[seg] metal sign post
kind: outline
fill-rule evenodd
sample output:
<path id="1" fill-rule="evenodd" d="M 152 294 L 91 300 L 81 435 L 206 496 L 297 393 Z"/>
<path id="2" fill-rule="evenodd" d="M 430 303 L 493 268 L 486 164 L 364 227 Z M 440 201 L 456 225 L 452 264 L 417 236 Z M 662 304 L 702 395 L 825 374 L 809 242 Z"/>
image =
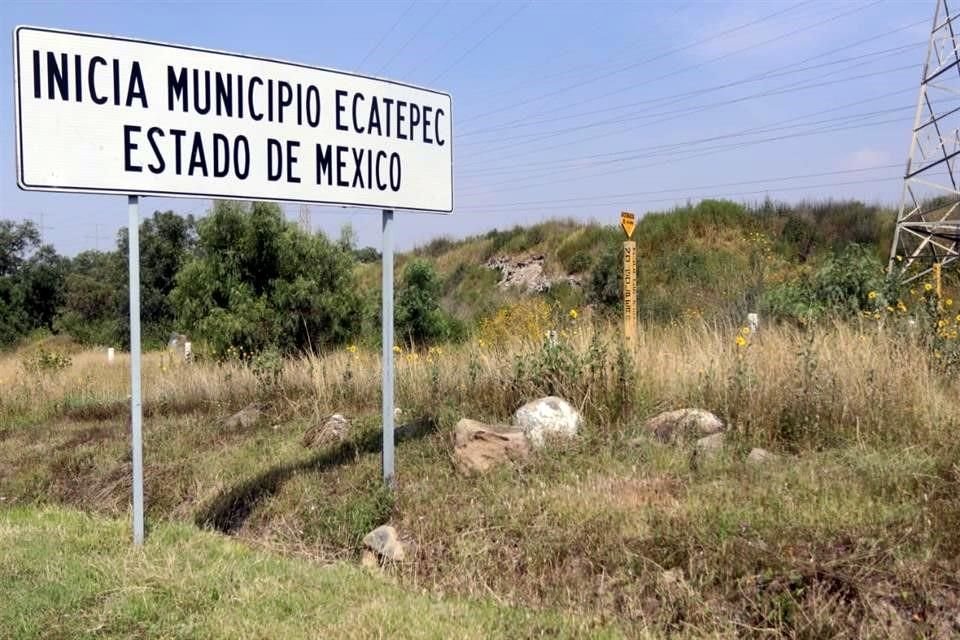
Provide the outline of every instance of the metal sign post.
<path id="1" fill-rule="evenodd" d="M 382 333 L 382 469 L 384 483 L 391 489 L 395 488 L 394 467 L 394 338 L 394 297 L 393 293 L 394 273 L 393 238 L 392 232 L 393 220 L 393 210 L 384 209 L 382 213 L 382 309 L 381 317 Z"/>
<path id="2" fill-rule="evenodd" d="M 140 261 L 139 240 L 139 197 L 131 195 L 128 199 L 129 307 L 130 325 L 131 399 L 131 424 L 133 512 L 132 521 L 134 545 L 142 545 L 144 538 L 143 458 L 142 433 L 141 360 L 140 311 L 140 280 L 139 265 Z"/>

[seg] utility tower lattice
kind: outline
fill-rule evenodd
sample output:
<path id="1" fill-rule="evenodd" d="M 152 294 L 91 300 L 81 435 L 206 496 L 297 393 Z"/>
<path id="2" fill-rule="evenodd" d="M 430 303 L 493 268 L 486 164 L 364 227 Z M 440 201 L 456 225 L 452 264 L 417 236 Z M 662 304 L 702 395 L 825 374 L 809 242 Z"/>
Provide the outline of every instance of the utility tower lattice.
<path id="1" fill-rule="evenodd" d="M 311 210 L 309 205 L 305 204 L 301 204 L 299 207 L 299 228 L 306 233 L 311 233 L 312 229 Z"/>
<path id="2" fill-rule="evenodd" d="M 936 0 L 936 7 L 925 61 L 922 73 L 911 143 L 905 171 L 901 201 L 890 257 L 889 271 L 899 270 L 904 281 L 915 280 L 931 272 L 937 262 L 943 266 L 957 261 L 960 256 L 960 162 L 960 106 L 960 35 L 960 22 L 953 24 L 959 14 L 952 13 L 947 0 Z"/>

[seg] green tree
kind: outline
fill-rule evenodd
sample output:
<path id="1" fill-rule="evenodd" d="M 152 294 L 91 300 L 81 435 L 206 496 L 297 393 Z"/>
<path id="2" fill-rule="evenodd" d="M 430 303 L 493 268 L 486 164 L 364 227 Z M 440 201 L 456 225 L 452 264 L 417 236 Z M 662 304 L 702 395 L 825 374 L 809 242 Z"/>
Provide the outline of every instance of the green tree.
<path id="1" fill-rule="evenodd" d="M 56 253 L 51 245 L 41 245 L 38 231 L 33 223 L 2 220 L 0 224 L 0 344 L 8 345 L 27 332 L 41 328 L 52 330 L 57 309 L 63 299 L 67 260 Z"/>
<path id="2" fill-rule="evenodd" d="M 125 344 L 124 333 L 127 325 L 128 301 L 126 297 L 126 262 L 120 252 L 85 251 L 71 260 L 65 283 L 65 296 L 56 324 L 58 330 L 69 334 L 81 343 L 106 345 L 115 344 Z"/>
<path id="3" fill-rule="evenodd" d="M 415 259 L 406 264 L 396 296 L 395 327 L 399 338 L 412 346 L 423 345 L 449 338 L 451 334 L 451 320 L 440 307 L 441 282 L 432 264 L 424 259 Z"/>
<path id="4" fill-rule="evenodd" d="M 9 220 L 0 220 L 0 345 L 10 345 L 30 329 L 31 324 L 25 309 L 24 289 L 21 285 L 21 274 L 23 265 L 31 251 L 40 245 L 39 234 L 32 222 L 17 223 Z"/>
<path id="5" fill-rule="evenodd" d="M 197 254 L 178 272 L 172 298 L 181 327 L 205 340 L 214 352 L 223 356 L 232 348 L 251 354 L 273 347 L 285 352 L 317 349 L 344 341 L 358 333 L 362 305 L 353 278 L 353 259 L 349 252 L 331 242 L 323 234 L 306 234 L 284 219 L 280 208 L 274 204 L 256 202 L 248 209 L 236 202 L 218 202 L 211 215 L 199 223 Z"/>
<path id="6" fill-rule="evenodd" d="M 140 246 L 140 285 L 142 336 L 147 345 L 161 345 L 165 343 L 170 332 L 175 328 L 176 312 L 170 296 L 176 284 L 177 274 L 193 255 L 197 241 L 197 224 L 192 216 L 180 216 L 172 211 L 156 212 L 141 223 L 139 236 Z M 126 260 L 128 255 L 128 230 L 124 228 L 118 234 L 118 253 L 122 260 Z M 129 343 L 129 316 L 125 313 L 120 313 L 120 342 Z M 123 301 L 128 300 L 129 290 L 125 269 L 119 284 Z"/>

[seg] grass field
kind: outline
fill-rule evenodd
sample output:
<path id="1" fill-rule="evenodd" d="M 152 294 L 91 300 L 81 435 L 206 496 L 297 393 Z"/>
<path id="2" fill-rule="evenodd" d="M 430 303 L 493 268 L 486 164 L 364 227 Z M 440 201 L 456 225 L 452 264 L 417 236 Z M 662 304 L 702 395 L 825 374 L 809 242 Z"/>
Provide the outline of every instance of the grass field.
<path id="1" fill-rule="evenodd" d="M 560 342 L 544 345 L 540 325 L 504 319 L 512 337 L 397 357 L 398 404 L 403 410 L 396 497 L 379 488 L 379 362 L 374 354 L 345 349 L 266 370 L 237 363 L 178 365 L 162 354 L 149 354 L 145 367 L 148 545 L 143 553 L 128 549 L 129 459 L 126 363 L 108 366 L 102 353 L 76 352 L 63 370 L 24 374 L 21 353 L 0 358 L 0 555 L 0 628 L 20 630 L 12 637 L 155 636 L 513 637 L 678 635 L 700 637 L 951 637 L 960 632 L 960 443 L 960 382 L 921 340 L 879 322 L 769 327 L 737 346 L 738 327 L 697 323 L 645 327 L 635 350 L 622 350 L 611 329 L 570 318 L 558 327 Z M 504 422 L 522 402 L 549 393 L 561 394 L 583 410 L 586 427 L 575 441 L 547 449 L 517 468 L 505 467 L 475 480 L 459 477 L 450 462 L 453 423 L 462 416 Z M 691 466 L 691 449 L 664 445 L 644 437 L 642 422 L 662 409 L 703 406 L 730 422 L 729 444 L 717 460 Z M 410 561 L 371 575 L 357 567 L 363 534 L 388 521 L 415 547 Z M 346 440 L 307 450 L 300 442 L 305 431 L 333 411 L 348 414 L 353 425 Z M 225 428 L 223 418 L 253 402 L 262 404 L 265 418 L 247 427 Z M 748 466 L 745 453 L 758 445 L 781 455 L 772 465 Z"/>
<path id="2" fill-rule="evenodd" d="M 346 564 L 321 565 L 248 548 L 234 541 L 181 524 L 164 524 L 154 527 L 144 549 L 133 549 L 126 540 L 127 527 L 113 520 L 53 507 L 8 510 L 0 513 L 0 636 L 12 638 L 121 638 L 144 637 L 183 638 L 485 638 L 503 635 L 514 637 L 576 637 L 577 623 L 569 616 L 527 612 L 487 601 L 471 601 L 454 598 L 441 599 L 399 588 L 394 581 Z"/>

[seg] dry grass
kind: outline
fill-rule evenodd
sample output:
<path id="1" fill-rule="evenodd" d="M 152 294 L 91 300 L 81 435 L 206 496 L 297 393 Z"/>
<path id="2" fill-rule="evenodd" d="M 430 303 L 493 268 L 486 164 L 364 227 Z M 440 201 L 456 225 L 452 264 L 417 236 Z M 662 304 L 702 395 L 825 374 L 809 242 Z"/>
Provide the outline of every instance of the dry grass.
<path id="1" fill-rule="evenodd" d="M 421 428 L 407 430 L 398 447 L 399 490 L 395 499 L 379 490 L 379 360 L 376 354 L 345 351 L 287 362 L 277 382 L 240 363 L 172 365 L 160 354 L 149 354 L 145 365 L 147 489 L 150 519 L 192 521 L 229 532 L 256 546 L 324 561 L 356 559 L 362 534 L 388 520 L 416 547 L 412 562 L 389 570 L 405 589 L 492 599 L 510 606 L 558 609 L 575 614 L 585 630 L 612 624 L 632 637 L 642 633 L 735 637 L 950 637 L 953 611 L 959 602 L 960 452 L 954 436 L 960 424 L 960 380 L 944 373 L 925 346 L 874 326 L 769 327 L 737 348 L 735 327 L 699 323 L 644 328 L 634 350 L 622 351 L 612 329 L 570 321 L 554 347 L 532 334 L 494 345 L 471 344 L 397 357 L 398 404 Z M 128 500 L 124 361 L 108 367 L 102 354 L 76 354 L 68 370 L 49 376 L 23 377 L 15 355 L 1 361 L 0 475 L 7 500 L 64 503 L 121 517 Z M 581 406 L 587 418 L 583 436 L 567 446 L 549 449 L 518 469 L 503 469 L 478 479 L 459 478 L 449 461 L 452 424 L 461 416 L 505 422 L 520 403 L 552 391 Z M 692 470 L 688 451 L 647 441 L 631 446 L 643 420 L 660 409 L 700 405 L 732 422 L 732 447 L 714 462 Z M 313 452 L 301 449 L 303 431 L 334 410 L 353 417 L 348 440 Z M 254 400 L 268 405 L 268 420 L 248 429 L 226 430 L 219 419 Z M 782 462 L 759 469 L 745 465 L 744 454 L 755 445 L 784 454 Z"/>

